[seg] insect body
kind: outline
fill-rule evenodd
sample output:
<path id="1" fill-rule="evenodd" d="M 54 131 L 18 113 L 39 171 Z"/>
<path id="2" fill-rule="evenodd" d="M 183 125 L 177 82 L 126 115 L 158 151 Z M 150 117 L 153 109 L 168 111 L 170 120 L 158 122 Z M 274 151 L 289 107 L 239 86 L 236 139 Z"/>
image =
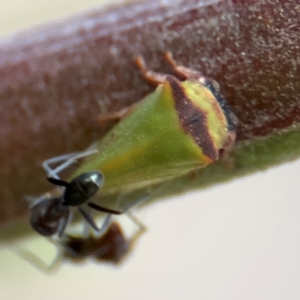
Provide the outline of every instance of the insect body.
<path id="1" fill-rule="evenodd" d="M 53 243 L 57 248 L 58 252 L 55 258 L 50 265 L 47 264 L 43 261 L 35 254 L 28 250 L 15 245 L 13 251 L 26 260 L 38 269 L 47 273 L 54 271 L 60 266 L 62 261 L 69 260 L 75 263 L 81 262 L 88 258 L 93 258 L 99 262 L 106 262 L 115 264 L 120 263 L 123 259 L 130 251 L 138 239 L 145 230 L 145 226 L 129 213 L 128 217 L 139 227 L 129 239 L 125 234 L 119 224 L 115 222 L 110 223 L 105 233 L 97 236 L 93 234 L 75 236 L 66 234 L 62 237 L 58 239 L 56 238 L 50 238 L 49 241 Z"/>
<path id="2" fill-rule="evenodd" d="M 51 236 L 57 233 L 61 237 L 72 216 L 70 211 L 70 207 L 77 207 L 79 211 L 90 225 L 96 230 L 99 230 L 89 213 L 79 206 L 88 202 L 103 184 L 103 176 L 101 172 L 96 171 L 86 172 L 81 174 L 68 183 L 57 176 L 57 172 L 52 171 L 48 172 L 56 177 L 47 177 L 48 181 L 58 186 L 63 187 L 61 195 L 53 197 L 47 195 L 43 196 L 36 200 L 29 206 L 31 214 L 30 219 L 31 226 L 40 234 L 44 236 Z M 102 207 L 94 203 L 92 203 L 94 208 L 100 211 L 111 214 L 119 214 L 120 212 Z M 79 157 L 73 155 L 72 161 Z M 49 167 L 44 168 L 49 171 Z M 87 155 L 86 153 L 82 155 Z"/>
<path id="3" fill-rule="evenodd" d="M 85 171 L 97 170 L 103 173 L 106 180 L 101 190 L 101 194 L 118 194 L 146 187 L 174 178 L 216 162 L 228 153 L 235 140 L 236 118 L 229 108 L 225 100 L 220 94 L 218 85 L 215 81 L 208 79 L 198 72 L 178 65 L 174 61 L 170 53 L 165 56 L 176 72 L 185 78 L 183 82 L 171 75 L 161 75 L 147 69 L 145 63 L 141 57 L 137 58 L 137 63 L 145 77 L 158 85 L 157 89 L 143 100 L 133 111 L 123 119 L 102 139 L 95 145 L 100 154 L 85 158 L 83 163 L 73 175 L 72 179 Z M 95 198 L 99 195 L 97 191 Z"/>
<path id="4" fill-rule="evenodd" d="M 51 170 L 47 165 L 43 165 L 49 175 L 49 181 L 63 188 L 62 194 L 57 198 L 44 199 L 31 206 L 32 215 L 31 224 L 40 234 L 48 236 L 58 232 L 61 236 L 70 218 L 69 207 L 76 206 L 93 228 L 97 228 L 91 217 L 79 205 L 86 203 L 94 209 L 113 214 L 119 214 L 134 204 L 126 202 L 116 205 L 110 201 L 110 207 L 117 207 L 118 210 L 106 208 L 95 203 L 106 195 L 115 194 L 122 195 L 127 193 L 156 185 L 216 162 L 221 158 L 227 156 L 235 141 L 237 120 L 221 94 L 219 86 L 215 81 L 204 76 L 197 71 L 176 64 L 169 52 L 166 57 L 176 73 L 185 78 L 182 82 L 174 76 L 159 74 L 148 69 L 142 57 L 137 57 L 137 63 L 145 78 L 158 85 L 155 91 L 144 99 L 102 139 L 93 147 L 98 154 L 87 156 L 72 176 L 69 183 L 61 180 L 57 175 L 58 170 Z M 58 168 L 61 169 L 70 164 L 70 160 Z M 61 158 L 53 158 L 56 163 Z M 103 175 L 106 181 L 103 185 Z M 88 201 L 93 197 L 93 202 Z"/>
<path id="5" fill-rule="evenodd" d="M 123 233 L 121 229 L 117 223 L 112 223 L 105 234 L 99 238 L 96 238 L 92 235 L 86 238 L 78 237 L 67 235 L 63 239 L 60 243 L 63 248 L 63 253 L 64 257 L 75 261 L 87 258 L 87 257 L 92 256 L 99 260 L 103 259 L 104 260 L 112 261 L 117 263 L 121 258 L 129 249 L 129 242 L 125 238 Z"/>
<path id="6" fill-rule="evenodd" d="M 115 222 L 111 222 L 107 230 L 104 234 L 95 236 L 93 233 L 86 236 L 75 236 L 67 235 L 55 242 L 62 250 L 59 254 L 58 259 L 67 259 L 76 262 L 83 260 L 90 257 L 95 259 L 98 261 L 103 261 L 115 263 L 119 263 L 130 250 L 134 244 L 145 230 L 145 227 L 136 217 L 127 212 L 127 216 L 138 228 L 130 239 L 126 237 L 120 225 Z M 54 261 L 54 265 L 58 262 Z"/>
<path id="7" fill-rule="evenodd" d="M 123 257 L 127 254 L 130 249 L 133 242 L 137 237 L 140 233 L 139 231 L 137 236 L 136 234 L 130 241 L 126 238 L 121 228 L 118 224 L 114 222 L 109 227 L 106 233 L 100 237 L 96 237 L 92 235 L 85 238 L 83 237 L 78 237 L 67 235 L 59 242 L 63 250 L 62 257 L 75 261 L 86 259 L 88 257 L 92 257 L 99 261 L 105 261 L 109 262 L 116 263 L 120 262 Z"/>

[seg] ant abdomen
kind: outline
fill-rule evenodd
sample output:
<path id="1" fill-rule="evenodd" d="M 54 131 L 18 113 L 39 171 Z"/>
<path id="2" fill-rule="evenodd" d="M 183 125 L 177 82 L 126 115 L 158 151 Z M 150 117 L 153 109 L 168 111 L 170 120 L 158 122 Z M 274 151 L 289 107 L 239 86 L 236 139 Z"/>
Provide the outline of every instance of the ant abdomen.
<path id="1" fill-rule="evenodd" d="M 31 213 L 30 222 L 32 227 L 40 234 L 44 236 L 51 236 L 63 230 L 64 224 L 67 223 L 69 216 L 69 211 L 68 207 L 61 205 L 61 198 L 54 198 L 44 199 L 38 203 L 34 205 L 31 209 Z"/>

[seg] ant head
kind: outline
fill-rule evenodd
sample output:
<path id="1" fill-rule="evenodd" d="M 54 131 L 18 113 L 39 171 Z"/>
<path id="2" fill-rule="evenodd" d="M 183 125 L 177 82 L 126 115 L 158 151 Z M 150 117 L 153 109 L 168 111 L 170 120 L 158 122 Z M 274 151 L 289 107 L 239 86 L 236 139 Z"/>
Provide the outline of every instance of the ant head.
<path id="1" fill-rule="evenodd" d="M 32 228 L 40 234 L 44 236 L 50 236 L 63 230 L 65 224 L 68 220 L 69 215 L 69 211 L 66 207 L 62 206 L 62 200 L 59 196 L 59 198 L 47 198 L 43 199 L 31 208 L 31 212 L 30 221 Z"/>
<path id="2" fill-rule="evenodd" d="M 68 185 L 65 190 L 64 195 L 64 200 L 63 205 L 68 206 L 78 206 L 88 201 L 92 197 L 94 196 L 99 189 L 103 185 L 104 181 L 104 177 L 102 173 L 97 171 L 90 172 L 86 172 L 81 174 L 72 180 Z"/>

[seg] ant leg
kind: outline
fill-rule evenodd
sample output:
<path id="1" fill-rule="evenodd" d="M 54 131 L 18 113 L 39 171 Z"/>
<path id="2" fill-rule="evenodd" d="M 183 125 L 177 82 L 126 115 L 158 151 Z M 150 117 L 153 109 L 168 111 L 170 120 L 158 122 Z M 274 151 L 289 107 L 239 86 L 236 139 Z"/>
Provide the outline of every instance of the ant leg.
<path id="1" fill-rule="evenodd" d="M 67 161 L 56 168 L 51 172 L 47 175 L 50 177 L 54 177 L 57 176 L 58 178 L 57 174 L 68 167 L 69 166 L 74 163 L 79 159 L 90 155 L 93 154 L 98 153 L 98 150 L 96 149 L 92 150 L 90 150 L 76 155 L 68 160 Z"/>
<path id="2" fill-rule="evenodd" d="M 147 80 L 156 85 L 164 83 L 166 79 L 166 75 L 158 73 L 155 72 L 147 68 L 146 63 L 143 57 L 141 56 L 137 56 L 135 59 L 135 61 L 140 70 L 142 74 L 146 79 Z"/>
<path id="3" fill-rule="evenodd" d="M 15 254 L 26 261 L 40 271 L 44 273 L 49 274 L 53 272 L 60 266 L 63 259 L 62 251 L 58 250 L 56 256 L 49 266 L 43 261 L 37 255 L 30 251 L 21 247 L 20 247 L 14 243 L 13 244 L 13 248 L 9 250 L 15 253 L 13 254 Z M 57 246 L 56 242 L 55 244 L 50 238 L 49 241 L 53 243 Z"/>
<path id="4" fill-rule="evenodd" d="M 111 223 L 112 215 L 113 214 L 107 214 L 105 217 L 100 229 L 97 233 L 96 236 L 99 237 L 103 236 L 107 231 Z"/>
<path id="5" fill-rule="evenodd" d="M 97 234 L 98 236 L 102 236 L 108 229 L 111 222 L 112 216 L 112 214 L 107 214 L 103 222 L 100 230 Z"/>
<path id="6" fill-rule="evenodd" d="M 91 230 L 91 228 L 90 224 L 86 221 L 84 221 L 83 224 L 83 236 L 85 239 L 89 238 Z"/>
<path id="7" fill-rule="evenodd" d="M 51 194 L 50 193 L 46 193 L 44 194 L 39 197 L 26 196 L 23 200 L 24 200 L 29 203 L 28 206 L 29 209 L 31 209 L 38 204 L 48 198 L 51 198 Z"/>
<path id="8" fill-rule="evenodd" d="M 96 231 L 100 231 L 100 230 L 94 221 L 92 217 L 89 213 L 82 209 L 83 208 L 78 207 L 79 212 L 80 212 L 89 225 Z"/>
<path id="9" fill-rule="evenodd" d="M 47 174 L 49 174 L 54 171 L 52 169 L 50 166 L 52 164 L 56 164 L 60 162 L 69 160 L 71 158 L 76 156 L 80 154 L 82 152 L 78 152 L 74 153 L 71 153 L 55 157 L 48 159 L 43 162 L 42 166 Z"/>
<path id="10" fill-rule="evenodd" d="M 146 226 L 137 218 L 131 213 L 133 212 L 126 212 L 126 214 L 131 221 L 139 228 L 139 231 L 144 231 L 146 230 Z"/>
<path id="11" fill-rule="evenodd" d="M 126 207 L 121 209 L 120 213 L 119 214 L 127 213 L 130 209 L 140 203 L 149 198 L 149 195 L 144 195 L 146 196 L 139 196 L 134 202 L 130 204 Z M 117 197 L 116 206 L 117 207 L 122 207 L 122 202 L 124 202 L 126 203 L 126 195 L 130 194 L 129 193 L 129 191 L 125 191 Z M 124 198 L 125 200 L 123 200 Z"/>
<path id="12" fill-rule="evenodd" d="M 49 177 L 53 177 L 57 179 L 59 179 L 58 173 L 59 173 L 75 162 L 79 159 L 89 155 L 97 153 L 99 151 L 96 149 L 92 150 L 90 150 L 83 152 L 68 154 L 52 158 L 45 161 L 42 165 L 48 176 Z M 55 164 L 62 161 L 66 161 L 60 165 L 56 168 L 54 169 L 50 168 L 50 164 Z"/>
<path id="13" fill-rule="evenodd" d="M 139 198 L 124 210 L 128 218 L 139 228 L 136 234 L 135 235 L 139 236 L 140 234 L 146 230 L 146 226 L 136 217 L 134 216 L 130 210 L 133 207 L 143 202 L 152 198 L 165 188 L 167 186 L 170 184 L 170 181 L 168 181 L 160 187 L 153 193 L 140 198 Z"/>
<path id="14" fill-rule="evenodd" d="M 83 224 L 91 226 L 96 232 L 97 230 L 97 236 L 102 236 L 107 230 L 111 222 L 112 214 L 107 214 L 102 225 L 100 229 L 98 227 L 94 221 L 93 217 L 88 213 L 79 207 L 79 210 L 84 217 L 87 222 Z M 84 236 L 87 237 L 89 236 L 90 228 L 91 227 L 84 226 Z"/>
<path id="15" fill-rule="evenodd" d="M 122 212 L 107 208 L 100 206 L 92 202 L 90 202 L 89 201 L 88 206 L 98 211 L 102 212 L 107 213 L 107 216 L 106 216 L 103 224 L 100 229 L 98 227 L 94 220 L 90 214 L 84 210 L 82 208 L 78 207 L 79 212 L 81 213 L 89 225 L 96 231 L 97 231 L 97 235 L 101 236 L 103 234 L 107 231 L 109 225 L 111 220 L 112 214 L 118 214 L 116 215 L 122 214 Z"/>
<path id="16" fill-rule="evenodd" d="M 56 257 L 54 259 L 48 267 L 48 272 L 50 273 L 56 271 L 61 264 L 64 258 L 63 253 L 60 251 L 58 251 Z"/>
<path id="17" fill-rule="evenodd" d="M 63 236 L 65 230 L 67 225 L 70 223 L 71 223 L 73 216 L 73 212 L 67 211 L 67 212 L 66 216 L 62 219 L 59 227 L 58 228 L 57 233 L 58 231 L 58 236 L 61 237 Z"/>
<path id="18" fill-rule="evenodd" d="M 128 213 L 128 212 L 131 208 L 136 206 L 145 201 L 147 201 L 155 197 L 168 186 L 172 183 L 172 180 L 170 180 L 164 183 L 160 186 L 153 186 L 158 188 L 152 192 L 148 192 L 148 195 L 141 197 L 140 197 L 124 209 L 123 213 Z M 153 188 L 152 186 L 151 188 Z"/>

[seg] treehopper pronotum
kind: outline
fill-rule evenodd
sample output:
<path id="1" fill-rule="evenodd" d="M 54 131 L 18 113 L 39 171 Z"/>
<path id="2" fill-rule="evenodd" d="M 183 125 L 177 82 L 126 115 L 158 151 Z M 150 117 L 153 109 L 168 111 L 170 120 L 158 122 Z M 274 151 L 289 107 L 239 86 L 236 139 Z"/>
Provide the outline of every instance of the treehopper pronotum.
<path id="1" fill-rule="evenodd" d="M 186 79 L 181 81 L 174 76 L 161 74 L 148 70 L 142 57 L 138 57 L 136 61 L 145 78 L 158 85 L 155 91 L 133 106 L 135 108 L 121 120 L 109 133 L 96 143 L 93 149 L 98 149 L 98 154 L 85 157 L 83 162 L 71 178 L 78 176 L 82 173 L 96 170 L 102 172 L 106 182 L 95 196 L 100 202 L 102 196 L 109 194 L 119 195 L 164 182 L 216 162 L 229 153 L 235 141 L 237 120 L 220 93 L 220 88 L 217 82 L 204 76 L 199 72 L 176 64 L 172 57 L 171 53 L 166 53 L 166 58 L 177 74 Z"/>

